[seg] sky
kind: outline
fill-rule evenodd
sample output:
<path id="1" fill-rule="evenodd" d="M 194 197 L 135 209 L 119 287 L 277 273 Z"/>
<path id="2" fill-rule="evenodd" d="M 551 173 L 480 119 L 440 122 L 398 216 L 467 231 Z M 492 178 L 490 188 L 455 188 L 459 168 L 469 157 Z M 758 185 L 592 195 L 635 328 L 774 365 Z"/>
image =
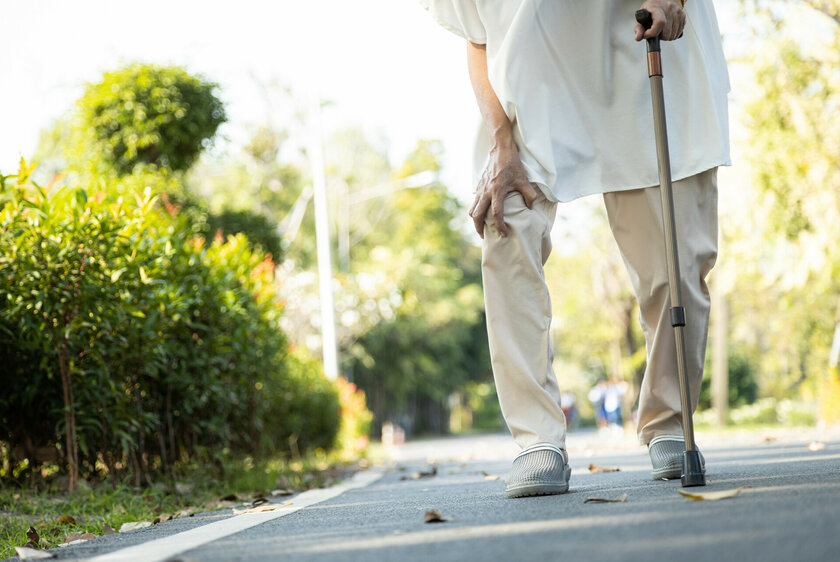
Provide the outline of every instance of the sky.
<path id="1" fill-rule="evenodd" d="M 235 143 L 244 139 L 247 127 L 265 121 L 268 110 L 262 85 L 275 82 L 289 86 L 299 95 L 319 95 L 332 103 L 324 114 L 325 133 L 348 126 L 360 127 L 387 148 L 392 164 L 399 164 L 421 138 L 442 139 L 446 153 L 442 179 L 465 205 L 472 201 L 472 143 L 479 118 L 466 70 L 464 41 L 438 26 L 414 0 L 241 0 L 234 2 L 215 0 L 147 0 L 141 3 L 109 0 L 28 0 L 24 2 L 0 1 L 0 21 L 7 22 L 0 40 L 0 172 L 13 173 L 21 156 L 29 157 L 34 151 L 40 131 L 72 106 L 88 82 L 98 81 L 104 72 L 134 61 L 181 65 L 218 83 L 230 119 L 219 132 Z M 724 38 L 730 33 L 737 0 L 715 0 Z"/>
<path id="2" fill-rule="evenodd" d="M 0 171 L 12 173 L 20 157 L 33 154 L 39 131 L 66 110 L 83 92 L 85 83 L 99 80 L 103 72 L 133 61 L 181 65 L 220 84 L 230 121 L 221 132 L 235 139 L 247 124 L 259 123 L 267 110 L 259 85 L 274 81 L 291 86 L 296 93 L 306 96 L 315 91 L 333 103 L 325 116 L 326 129 L 357 125 L 387 143 L 392 161 L 398 164 L 421 137 L 444 139 L 449 161 L 445 177 L 455 191 L 470 192 L 469 163 L 477 114 L 463 60 L 463 42 L 434 24 L 415 0 L 282 0 L 278 1 L 148 0 L 141 3 L 94 0 L 28 0 L 24 2 L 0 2 L 0 21 L 12 22 L 0 36 L 0 75 L 4 84 L 0 96 Z"/>

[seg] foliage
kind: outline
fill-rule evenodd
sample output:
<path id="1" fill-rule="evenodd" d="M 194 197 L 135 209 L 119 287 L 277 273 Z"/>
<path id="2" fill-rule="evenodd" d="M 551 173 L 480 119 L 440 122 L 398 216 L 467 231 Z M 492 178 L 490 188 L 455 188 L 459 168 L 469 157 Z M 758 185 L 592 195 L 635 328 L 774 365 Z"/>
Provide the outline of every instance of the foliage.
<path id="1" fill-rule="evenodd" d="M 274 260 L 280 260 L 282 256 L 281 240 L 277 233 L 277 224 L 264 215 L 247 210 L 239 210 L 225 209 L 218 213 L 210 213 L 207 222 L 207 235 L 219 233 L 223 237 L 243 233 L 254 248 L 271 255 Z"/>
<path id="2" fill-rule="evenodd" d="M 294 460 L 279 458 L 258 460 L 249 457 L 227 458 L 222 472 L 226 478 L 207 478 L 208 474 L 215 474 L 216 467 L 194 463 L 187 474 L 181 475 L 177 481 L 156 482 L 154 486 L 139 488 L 120 482 L 85 483 L 75 492 L 68 493 L 59 487 L 39 491 L 27 486 L 8 486 L 0 489 L 0 558 L 14 557 L 14 547 L 27 543 L 26 530 L 32 525 L 40 535 L 42 548 L 58 546 L 70 532 L 102 535 L 105 524 L 116 530 L 128 522 L 163 520 L 167 517 L 187 517 L 194 513 L 229 508 L 232 504 L 267 495 L 269 491 L 279 489 L 299 491 L 326 486 L 354 467 L 340 464 L 336 456 L 316 452 Z M 74 522 L 58 522 L 61 516 L 73 516 Z M 239 502 L 228 501 L 233 494 Z"/>
<path id="3" fill-rule="evenodd" d="M 222 103 L 214 93 L 217 85 L 191 75 L 180 67 L 165 67 L 137 63 L 119 70 L 106 73 L 102 81 L 89 86 L 79 103 L 81 125 L 91 136 L 91 148 L 122 175 L 131 173 L 139 166 L 149 166 L 179 171 L 187 170 L 204 147 L 208 145 L 218 126 L 225 121 L 225 113 Z"/>
<path id="4" fill-rule="evenodd" d="M 383 319 L 346 348 L 344 357 L 356 383 L 365 390 L 378 423 L 393 421 L 401 424 L 410 432 L 442 432 L 448 429 L 448 397 L 471 380 L 486 381 L 491 377 L 479 279 L 480 259 L 478 248 L 471 245 L 457 228 L 461 207 L 440 183 L 433 183 L 422 188 L 396 190 L 380 203 L 383 208 L 375 229 L 352 248 L 351 259 L 359 272 L 380 272 L 397 288 L 399 297 L 393 306 L 393 316 Z M 423 171 L 437 171 L 440 152 L 440 143 L 421 142 L 396 174 L 397 178 L 411 176 Z"/>
<path id="5" fill-rule="evenodd" d="M 748 142 L 748 156 L 756 190 L 745 203 L 754 209 L 751 214 L 739 213 L 729 219 L 724 244 L 732 263 L 738 265 L 726 290 L 739 296 L 732 300 L 733 330 L 737 346 L 751 355 L 757 367 L 760 393 L 780 399 L 793 393 L 812 400 L 827 372 L 828 353 L 840 303 L 840 256 L 836 248 L 836 226 L 840 220 L 840 136 L 833 117 L 840 107 L 840 28 L 837 15 L 840 4 L 834 0 L 790 3 L 771 0 L 744 2 L 752 9 L 750 21 L 758 28 L 754 41 L 759 42 L 747 59 L 753 68 L 755 85 L 745 108 Z M 806 37 L 800 33 L 804 22 L 813 31 Z"/>
<path id="6" fill-rule="evenodd" d="M 366 450 L 369 441 L 368 437 L 373 415 L 366 407 L 365 393 L 354 384 L 340 376 L 335 382 L 339 392 L 339 398 L 341 405 L 341 423 L 337 438 L 337 450 L 340 456 L 349 460 L 356 458 Z"/>
<path id="7" fill-rule="evenodd" d="M 751 404 L 746 404 L 728 411 L 728 423 L 743 429 L 752 426 L 776 425 L 791 426 L 801 426 L 814 425 L 816 410 L 814 403 L 786 399 L 780 400 L 770 397 L 764 397 Z M 716 413 L 712 410 L 706 410 L 695 415 L 698 426 L 706 426 L 714 424 Z"/>
<path id="8" fill-rule="evenodd" d="M 35 477 L 39 470 L 38 450 L 58 450 L 71 471 L 71 478 L 108 473 L 131 473 L 138 482 L 157 470 L 172 471 L 178 463 L 203 452 L 210 457 L 240 452 L 261 455 L 295 448 L 330 447 L 338 429 L 338 393 L 312 365 L 287 356 L 285 340 L 276 325 L 283 309 L 277 300 L 273 261 L 251 250 L 241 235 L 208 244 L 192 235 L 188 222 L 158 207 L 150 189 L 129 199 L 60 186 L 43 188 L 28 179 L 31 169 L 23 161 L 17 178 L 4 177 L 0 240 L 0 300 L 0 347 L 10 352 L 2 383 L 9 390 L 0 402 L 0 431 L 14 457 L 5 461 L 4 478 Z"/>
<path id="9" fill-rule="evenodd" d="M 754 403 L 758 397 L 758 385 L 756 379 L 756 365 L 748 355 L 736 350 L 730 350 L 727 358 L 728 368 L 728 404 L 730 408 L 736 408 L 740 406 Z M 711 408 L 712 399 L 711 394 L 711 380 L 710 376 L 704 376 L 701 386 L 698 409 Z M 705 373 L 711 373 L 710 362 L 706 362 Z"/>

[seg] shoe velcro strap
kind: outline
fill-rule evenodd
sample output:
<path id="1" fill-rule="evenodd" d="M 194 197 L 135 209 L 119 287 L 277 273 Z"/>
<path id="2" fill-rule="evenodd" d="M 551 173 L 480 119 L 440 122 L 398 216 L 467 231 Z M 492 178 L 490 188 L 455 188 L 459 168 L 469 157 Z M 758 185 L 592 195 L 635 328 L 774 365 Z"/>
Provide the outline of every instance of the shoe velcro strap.
<path id="1" fill-rule="evenodd" d="M 671 441 L 684 442 L 684 437 L 676 435 L 659 435 L 661 436 L 654 437 L 648 444 L 649 447 L 655 444 L 662 441 Z"/>
<path id="2" fill-rule="evenodd" d="M 565 458 L 562 450 L 558 447 L 549 443 L 539 443 L 528 447 L 522 450 L 515 458 L 519 458 L 521 456 L 535 451 L 546 450 L 552 451 L 562 455 L 560 456 Z"/>

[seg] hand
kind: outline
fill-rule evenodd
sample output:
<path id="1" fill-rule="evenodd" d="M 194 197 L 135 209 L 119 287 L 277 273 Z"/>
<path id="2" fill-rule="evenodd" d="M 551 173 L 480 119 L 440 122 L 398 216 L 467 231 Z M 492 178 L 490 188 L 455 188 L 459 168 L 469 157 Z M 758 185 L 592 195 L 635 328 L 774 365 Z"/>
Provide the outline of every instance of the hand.
<path id="1" fill-rule="evenodd" d="M 495 225 L 504 238 L 508 233 L 504 218 L 504 200 L 506 195 L 513 191 L 519 191 L 523 198 L 526 206 L 530 209 L 537 196 L 537 192 L 531 184 L 519 157 L 518 150 L 514 142 L 510 140 L 496 145 L 491 148 L 489 161 L 478 184 L 476 198 L 469 212 L 474 222 L 475 228 L 480 237 L 484 239 L 484 228 L 486 216 L 489 209 Z"/>
<path id="2" fill-rule="evenodd" d="M 680 37 L 685 26 L 686 17 L 680 0 L 646 0 L 639 9 L 646 9 L 651 13 L 653 22 L 651 28 L 646 30 L 637 22 L 635 26 L 635 37 L 636 41 L 653 38 L 657 36 L 666 41 L 674 40 Z"/>

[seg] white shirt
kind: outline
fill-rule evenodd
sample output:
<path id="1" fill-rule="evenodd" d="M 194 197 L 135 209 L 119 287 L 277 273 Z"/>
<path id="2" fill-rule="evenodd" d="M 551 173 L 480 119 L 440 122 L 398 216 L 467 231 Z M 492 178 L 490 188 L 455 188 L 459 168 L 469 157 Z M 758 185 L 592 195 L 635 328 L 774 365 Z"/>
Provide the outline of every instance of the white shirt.
<path id="1" fill-rule="evenodd" d="M 486 44 L 489 80 L 514 129 L 515 140 L 530 180 L 540 186 L 550 200 L 563 202 L 592 194 L 654 186 L 659 184 L 645 41 L 634 41 L 635 10 L 639 8 L 640 0 L 419 0 L 441 25 L 473 43 Z M 727 105 L 729 80 L 712 0 L 688 0 L 685 8 L 687 23 L 682 39 L 662 43 L 665 100 L 673 180 L 682 179 L 730 162 Z M 476 183 L 485 167 L 489 150 L 489 135 L 482 125 L 475 147 L 474 170 Z"/>

